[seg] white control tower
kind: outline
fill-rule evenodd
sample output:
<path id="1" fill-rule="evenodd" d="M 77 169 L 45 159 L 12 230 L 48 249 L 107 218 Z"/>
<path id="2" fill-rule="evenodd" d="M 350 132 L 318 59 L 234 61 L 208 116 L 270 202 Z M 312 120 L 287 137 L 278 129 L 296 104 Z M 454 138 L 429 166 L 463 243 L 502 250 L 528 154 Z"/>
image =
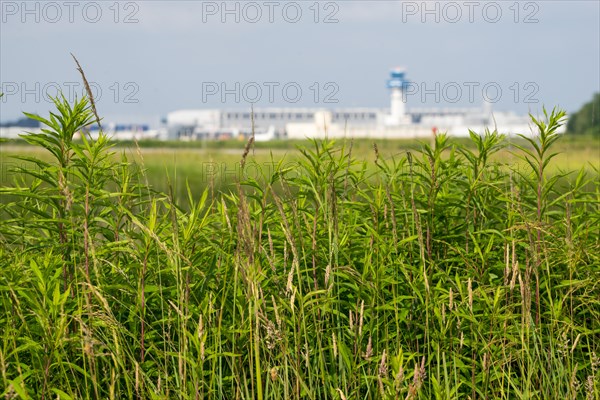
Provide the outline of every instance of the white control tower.
<path id="1" fill-rule="evenodd" d="M 410 116 L 406 114 L 405 99 L 404 93 L 409 83 L 405 77 L 405 69 L 401 67 L 397 67 L 391 71 L 390 78 L 387 82 L 387 86 L 391 91 L 391 100 L 390 115 L 387 116 L 386 121 L 386 125 L 393 126 L 406 124 L 410 124 L 411 120 Z"/>

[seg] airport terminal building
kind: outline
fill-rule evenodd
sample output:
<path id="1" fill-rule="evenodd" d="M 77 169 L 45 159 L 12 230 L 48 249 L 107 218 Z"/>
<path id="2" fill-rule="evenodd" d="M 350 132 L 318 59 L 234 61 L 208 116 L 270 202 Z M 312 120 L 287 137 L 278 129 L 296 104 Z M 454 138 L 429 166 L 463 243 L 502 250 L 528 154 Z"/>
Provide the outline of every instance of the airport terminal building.
<path id="1" fill-rule="evenodd" d="M 343 137 L 391 139 L 425 137 L 431 136 L 433 132 L 445 132 L 453 136 L 468 136 L 469 129 L 481 133 L 488 129 L 510 134 L 531 132 L 529 117 L 505 112 L 492 112 L 491 104 L 485 103 L 482 107 L 464 108 L 421 108 L 407 109 L 404 93 L 409 83 L 405 77 L 405 70 L 401 68 L 392 69 L 387 85 L 390 90 L 390 108 L 346 108 L 334 109 L 312 108 L 255 108 L 253 112 L 249 110 L 229 109 L 192 109 L 175 111 L 168 114 L 166 120 L 166 127 L 162 132 L 163 138 L 169 140 L 218 140 L 252 135 L 253 130 L 257 141 L 280 139 L 330 138 Z"/>
<path id="2" fill-rule="evenodd" d="M 104 131 L 115 140 L 137 140 L 150 139 L 191 141 L 196 140 L 220 140 L 236 138 L 244 139 L 254 134 L 256 142 L 278 139 L 335 138 L 348 137 L 382 139 L 393 139 L 429 137 L 435 132 L 445 132 L 452 136 L 467 136 L 471 130 L 481 134 L 487 129 L 507 134 L 530 134 L 533 130 L 528 116 L 517 115 L 511 112 L 492 112 L 491 103 L 484 103 L 481 107 L 461 108 L 407 108 L 405 95 L 410 84 L 402 67 L 391 70 L 387 85 L 390 92 L 390 108 L 342 108 L 336 109 L 314 108 L 277 108 L 231 109 L 191 109 L 179 110 L 168 113 L 159 129 L 150 129 L 149 125 L 129 124 L 103 124 Z M 24 131 L 22 126 L 10 126 L 0 124 L 0 137 L 15 138 Z M 97 135 L 97 126 L 90 126 L 90 134 Z"/>

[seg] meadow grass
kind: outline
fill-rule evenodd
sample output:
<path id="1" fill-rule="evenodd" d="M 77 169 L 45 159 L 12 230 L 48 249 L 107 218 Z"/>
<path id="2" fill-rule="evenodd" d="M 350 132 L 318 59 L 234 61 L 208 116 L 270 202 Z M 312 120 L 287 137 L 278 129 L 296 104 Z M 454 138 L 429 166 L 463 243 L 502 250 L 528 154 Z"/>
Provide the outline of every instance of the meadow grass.
<path id="1" fill-rule="evenodd" d="M 214 142 L 165 142 L 143 141 L 138 143 L 116 142 L 113 148 L 113 160 L 117 163 L 124 154 L 131 163 L 130 168 L 143 169 L 151 187 L 159 191 L 168 192 L 170 183 L 178 204 L 187 208 L 187 183 L 195 197 L 200 196 L 207 187 L 216 190 L 228 190 L 235 187 L 235 182 L 251 177 L 258 180 L 263 172 L 268 174 L 275 172 L 275 167 L 281 163 L 285 166 L 294 166 L 302 155 L 298 149 L 313 145 L 308 141 L 278 141 L 267 143 L 256 143 L 252 152 L 252 165 L 244 170 L 240 168 L 240 159 L 245 143 L 237 140 Z M 600 139 L 593 137 L 577 137 L 567 136 L 562 138 L 553 149 L 557 154 L 548 168 L 548 173 L 555 174 L 578 171 L 582 168 L 591 173 L 600 168 Z M 352 156 L 356 161 L 365 162 L 370 176 L 377 176 L 374 161 L 373 143 L 377 145 L 382 158 L 388 160 L 405 157 L 408 152 L 418 151 L 427 140 L 422 139 L 388 140 L 375 140 L 357 139 L 352 141 Z M 16 175 L 14 171 L 28 164 L 15 157 L 32 156 L 45 161 L 51 161 L 51 156 L 45 149 L 30 145 L 23 140 L 13 141 L 0 144 L 0 185 L 11 185 Z M 491 159 L 508 168 L 519 169 L 527 168 L 527 163 L 514 155 L 510 146 L 515 144 L 523 146 L 527 142 L 519 138 L 511 138 L 506 147 L 491 156 Z M 475 143 L 464 138 L 449 138 L 449 144 L 474 149 Z M 443 158 L 451 152 L 446 149 Z M 568 174 L 563 180 L 571 179 Z"/>
<path id="2" fill-rule="evenodd" d="M 60 98 L 43 134 L 23 136 L 29 144 L 45 150 L 45 157 L 28 150 L 2 185 L 0 208 L 0 395 L 6 398 L 115 399 L 219 398 L 224 399 L 600 399 L 600 176 L 596 161 L 568 175 L 555 154 L 562 139 L 556 132 L 565 114 L 556 110 L 535 121 L 540 135 L 515 141 L 496 134 L 472 135 L 468 145 L 439 134 L 432 143 L 401 149 L 371 143 L 368 152 L 361 142 L 314 140 L 284 158 L 280 152 L 253 151 L 251 143 L 218 159 L 235 170 L 218 186 L 215 177 L 194 182 L 198 162 L 210 162 L 211 152 L 133 149 L 132 154 L 115 150 L 108 139 L 73 141 L 73 135 L 96 118 L 85 98 L 72 105 Z"/>

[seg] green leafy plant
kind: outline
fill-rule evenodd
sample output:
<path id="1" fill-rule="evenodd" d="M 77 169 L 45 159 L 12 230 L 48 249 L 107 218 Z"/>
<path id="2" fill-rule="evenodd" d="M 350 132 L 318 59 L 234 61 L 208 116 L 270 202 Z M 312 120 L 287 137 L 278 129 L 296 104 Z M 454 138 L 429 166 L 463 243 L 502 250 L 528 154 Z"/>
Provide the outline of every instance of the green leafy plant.
<path id="1" fill-rule="evenodd" d="M 93 139 L 85 129 L 98 119 L 85 96 L 71 105 L 62 97 L 54 99 L 56 110 L 47 119 L 27 114 L 44 124 L 42 131 L 22 136 L 29 143 L 48 151 L 48 159 L 20 156 L 14 184 L 0 188 L 7 201 L 0 202 L 0 353 L 0 396 L 7 398 L 82 398 L 397 399 L 464 398 L 533 399 L 598 398 L 600 391 L 600 287 L 600 186 L 597 170 L 573 175 L 549 173 L 563 113 L 556 110 L 532 121 L 539 131 L 535 137 L 524 136 L 513 153 L 529 167 L 524 170 L 495 156 L 507 145 L 505 137 L 494 132 L 470 135 L 470 143 L 454 143 L 441 133 L 431 143 L 386 159 L 374 145 L 375 162 L 357 160 L 355 142 L 313 141 L 301 147 L 299 160 L 274 162 L 270 171 L 252 158 L 250 140 L 239 164 L 241 172 L 231 191 L 185 186 L 186 199 L 177 197 L 168 177 L 166 193 L 150 188 L 140 152 L 137 163 L 117 155 L 103 132 Z"/>

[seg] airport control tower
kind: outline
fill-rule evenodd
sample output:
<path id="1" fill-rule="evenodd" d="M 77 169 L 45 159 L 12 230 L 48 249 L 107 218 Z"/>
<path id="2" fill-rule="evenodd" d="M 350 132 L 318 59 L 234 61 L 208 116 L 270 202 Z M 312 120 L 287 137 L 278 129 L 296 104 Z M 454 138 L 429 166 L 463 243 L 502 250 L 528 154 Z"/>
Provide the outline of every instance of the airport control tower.
<path id="1" fill-rule="evenodd" d="M 405 77 L 405 68 L 399 67 L 392 69 L 390 77 L 387 82 L 387 86 L 391 91 L 391 103 L 390 114 L 386 119 L 386 125 L 396 126 L 397 125 L 407 124 L 411 122 L 410 118 L 406 113 L 404 98 L 404 93 L 408 86 L 409 82 Z"/>

